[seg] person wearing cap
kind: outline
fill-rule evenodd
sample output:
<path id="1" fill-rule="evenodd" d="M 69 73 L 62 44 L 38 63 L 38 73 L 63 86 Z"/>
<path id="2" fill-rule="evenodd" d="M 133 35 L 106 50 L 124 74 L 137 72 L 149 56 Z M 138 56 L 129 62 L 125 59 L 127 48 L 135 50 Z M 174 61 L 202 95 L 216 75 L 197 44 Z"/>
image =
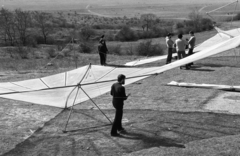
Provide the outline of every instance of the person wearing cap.
<path id="1" fill-rule="evenodd" d="M 173 50 L 174 46 L 174 43 L 171 38 L 172 36 L 171 32 L 170 34 L 169 32 L 168 35 L 166 37 L 166 43 L 168 51 L 167 59 L 166 60 L 166 64 L 167 64 L 171 63 Z"/>
<path id="2" fill-rule="evenodd" d="M 131 95 L 129 94 L 126 96 L 124 84 L 125 84 L 125 75 L 121 74 L 117 77 L 118 82 L 114 83 L 111 87 L 111 89 L 110 93 L 113 97 L 112 102 L 115 109 L 116 110 L 115 115 L 115 116 L 111 131 L 111 136 L 120 136 L 118 132 L 126 132 L 124 128 L 122 126 L 122 121 L 123 111 L 124 101 Z"/>
<path id="3" fill-rule="evenodd" d="M 180 33 L 178 36 L 178 38 L 175 42 L 177 52 L 178 58 L 179 59 L 185 58 L 186 56 L 185 50 L 186 46 L 188 43 L 188 42 L 182 39 L 183 35 Z M 190 69 L 189 65 L 187 64 L 185 65 L 186 69 Z M 182 66 L 180 66 L 180 69 L 182 69 Z"/>
<path id="4" fill-rule="evenodd" d="M 192 55 L 193 53 L 193 52 L 195 45 L 196 39 L 193 31 L 191 31 L 189 32 L 190 36 L 190 39 L 188 41 L 188 46 L 189 44 L 188 49 L 188 56 Z M 190 66 L 194 64 L 192 63 L 187 64 Z"/>
<path id="5" fill-rule="evenodd" d="M 108 49 L 106 45 L 106 42 L 104 38 L 104 35 L 102 35 L 99 41 L 98 50 L 100 58 L 100 64 L 102 65 L 106 65 L 106 61 Z"/>

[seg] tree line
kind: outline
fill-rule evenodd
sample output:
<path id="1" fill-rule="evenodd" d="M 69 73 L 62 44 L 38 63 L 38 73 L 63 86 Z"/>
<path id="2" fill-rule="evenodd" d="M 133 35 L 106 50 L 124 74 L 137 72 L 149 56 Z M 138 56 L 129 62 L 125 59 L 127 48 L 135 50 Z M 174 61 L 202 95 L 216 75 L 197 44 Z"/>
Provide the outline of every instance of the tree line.
<path id="1" fill-rule="evenodd" d="M 135 41 L 141 39 L 148 39 L 160 37 L 165 37 L 168 32 L 176 34 L 181 33 L 185 34 L 191 30 L 197 32 L 211 30 L 213 27 L 211 19 L 202 17 L 196 10 L 189 13 L 188 20 L 164 20 L 151 13 L 146 14 L 142 14 L 139 18 L 135 17 L 131 18 L 123 17 L 116 17 L 112 18 L 100 17 L 92 15 L 80 15 L 75 12 L 71 17 L 69 13 L 64 16 L 64 14 L 60 12 L 56 15 L 56 14 L 38 11 L 26 11 L 19 9 L 11 11 L 2 7 L 0 11 L 0 34 L 1 40 L 0 44 L 3 46 L 36 46 L 39 44 L 65 44 L 71 41 L 78 41 L 79 47 L 80 48 L 79 52 L 83 52 L 88 53 L 92 51 L 94 42 L 98 42 L 98 36 L 104 33 L 108 41 Z M 94 23 L 90 23 L 94 21 Z"/>

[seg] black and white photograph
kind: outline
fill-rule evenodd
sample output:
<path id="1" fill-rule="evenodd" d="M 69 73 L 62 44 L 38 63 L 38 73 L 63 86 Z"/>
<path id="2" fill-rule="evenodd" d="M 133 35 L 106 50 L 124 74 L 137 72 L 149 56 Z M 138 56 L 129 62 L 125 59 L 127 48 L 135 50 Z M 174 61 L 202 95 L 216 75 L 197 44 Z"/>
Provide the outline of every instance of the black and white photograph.
<path id="1" fill-rule="evenodd" d="M 0 0 L 0 156 L 240 156 L 240 19 L 240 5 L 238 0 L 67 0 Z"/>

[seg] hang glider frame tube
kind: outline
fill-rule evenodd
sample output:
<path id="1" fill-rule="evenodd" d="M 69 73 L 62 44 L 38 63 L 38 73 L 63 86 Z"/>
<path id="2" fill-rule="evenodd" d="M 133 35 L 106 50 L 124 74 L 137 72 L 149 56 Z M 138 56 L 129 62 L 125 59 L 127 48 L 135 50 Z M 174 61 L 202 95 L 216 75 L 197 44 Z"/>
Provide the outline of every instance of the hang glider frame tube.
<path id="1" fill-rule="evenodd" d="M 74 85 L 72 85 L 64 86 L 56 87 L 48 88 L 33 90 L 21 91 L 17 91 L 4 93 L 0 93 L 0 95 L 5 95 L 12 94 L 21 93 L 34 92 L 47 90 L 58 89 L 64 88 L 77 87 L 80 85 L 78 84 Z M 94 82 L 81 84 L 81 86 L 96 84 L 109 82 L 116 81 L 116 79 L 110 79 L 112 80 L 100 81 L 96 82 L 96 81 Z M 152 74 L 139 75 L 139 76 L 126 77 L 126 79 L 130 79 L 135 78 L 149 76 L 155 76 L 161 73 L 152 73 Z M 164 72 L 160 72 L 162 73 Z"/>
<path id="2" fill-rule="evenodd" d="M 67 121 L 64 128 L 63 133 L 66 133 L 67 132 L 66 128 L 67 130 L 67 126 L 69 122 L 71 115 L 73 111 L 74 106 L 79 92 L 79 90 L 80 88 L 83 92 L 91 101 L 99 110 L 107 119 L 110 123 L 111 125 L 112 123 L 112 122 L 100 108 L 100 107 L 97 106 L 97 105 L 87 93 L 81 86 L 81 83 L 86 76 L 90 69 L 91 69 L 91 65 L 90 63 L 84 75 L 77 85 L 74 88 L 69 94 L 66 101 L 65 106 L 65 110 L 67 107 L 67 103 L 69 99 L 69 98 L 75 89 L 77 88 L 77 90 L 76 94 L 74 98 L 74 100 L 71 107 L 70 113 L 69 113 Z"/>
<path id="3" fill-rule="evenodd" d="M 205 13 L 209 15 L 209 13 L 212 13 L 213 12 L 221 9 L 234 3 L 238 3 L 238 0 L 234 1 L 225 5 L 215 9 Z"/>

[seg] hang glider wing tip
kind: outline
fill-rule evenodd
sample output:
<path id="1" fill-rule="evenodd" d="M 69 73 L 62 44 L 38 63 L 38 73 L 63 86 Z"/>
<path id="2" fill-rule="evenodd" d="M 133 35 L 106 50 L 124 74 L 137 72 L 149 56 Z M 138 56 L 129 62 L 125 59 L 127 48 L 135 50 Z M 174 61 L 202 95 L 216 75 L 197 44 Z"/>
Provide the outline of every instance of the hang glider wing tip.
<path id="1" fill-rule="evenodd" d="M 176 82 L 172 82 L 168 83 L 169 85 L 170 86 L 185 87 L 194 88 L 198 88 L 213 89 L 221 90 L 230 91 L 235 91 L 239 92 L 240 90 L 240 86 L 223 85 L 213 84 L 200 84 L 192 83 L 180 82 L 182 83 Z"/>

